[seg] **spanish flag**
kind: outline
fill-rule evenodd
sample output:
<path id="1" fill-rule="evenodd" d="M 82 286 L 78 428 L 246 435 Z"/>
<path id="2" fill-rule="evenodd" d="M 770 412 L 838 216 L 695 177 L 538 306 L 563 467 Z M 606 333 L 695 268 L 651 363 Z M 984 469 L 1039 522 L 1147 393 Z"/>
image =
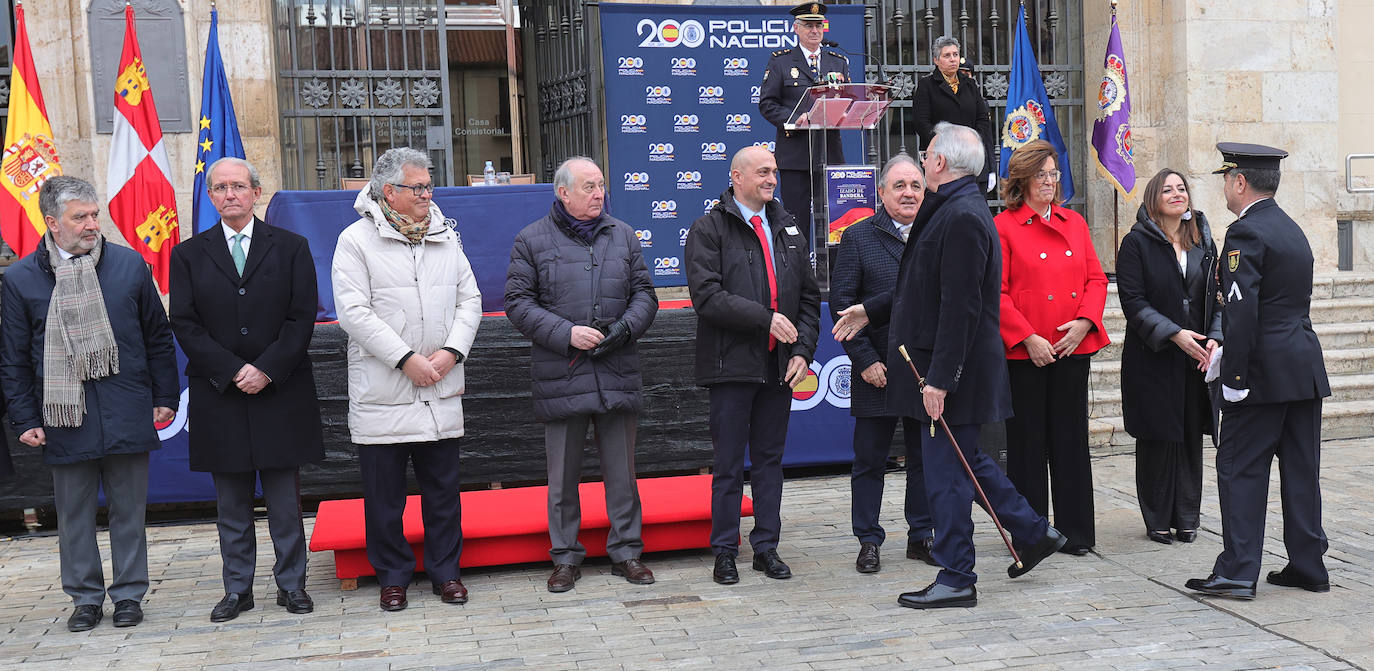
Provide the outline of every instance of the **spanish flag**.
<path id="1" fill-rule="evenodd" d="M 5 134 L 3 156 L 0 160 L 0 186 L 0 235 L 20 257 L 34 251 L 47 229 L 39 209 L 38 200 L 39 189 L 49 177 L 62 174 L 30 48 L 22 3 L 16 3 L 14 52 L 8 112 L 8 126 Z"/>

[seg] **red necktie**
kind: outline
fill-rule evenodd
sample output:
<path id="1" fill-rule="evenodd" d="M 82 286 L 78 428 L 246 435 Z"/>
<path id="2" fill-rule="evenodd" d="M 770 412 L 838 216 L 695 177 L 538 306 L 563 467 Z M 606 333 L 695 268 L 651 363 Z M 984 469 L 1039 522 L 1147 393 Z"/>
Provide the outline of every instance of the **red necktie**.
<path id="1" fill-rule="evenodd" d="M 774 264 L 767 235 L 763 227 L 761 216 L 753 215 L 750 221 L 759 240 L 766 263 L 767 276 L 770 295 L 770 308 L 776 312 L 778 307 L 777 298 L 777 285 Z M 769 339 L 769 351 L 775 350 L 776 345 L 776 339 L 770 332 Z"/>

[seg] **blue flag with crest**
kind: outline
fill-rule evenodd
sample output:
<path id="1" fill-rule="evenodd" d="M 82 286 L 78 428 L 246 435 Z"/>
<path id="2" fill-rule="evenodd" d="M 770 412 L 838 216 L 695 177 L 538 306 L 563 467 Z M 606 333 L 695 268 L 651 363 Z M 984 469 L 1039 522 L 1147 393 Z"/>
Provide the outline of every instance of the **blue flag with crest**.
<path id="1" fill-rule="evenodd" d="M 1064 202 L 1072 198 L 1074 191 L 1069 156 L 1045 88 L 1035 55 L 1032 49 L 1025 22 L 1025 8 L 1022 4 L 1017 24 L 1011 71 L 1006 104 L 1006 119 L 1003 127 L 999 167 L 999 178 L 1006 179 L 1007 167 L 1012 151 L 1036 139 L 1047 140 L 1057 152 L 1057 167 L 1061 174 L 1061 191 Z"/>
<path id="2" fill-rule="evenodd" d="M 217 10 L 212 7 L 211 19 L 204 66 L 201 110 L 198 121 L 198 141 L 193 192 L 193 218 L 196 234 L 219 224 L 219 214 L 208 198 L 207 185 L 207 171 L 214 161 L 226 156 L 246 158 L 236 118 L 218 41 L 217 28 Z"/>

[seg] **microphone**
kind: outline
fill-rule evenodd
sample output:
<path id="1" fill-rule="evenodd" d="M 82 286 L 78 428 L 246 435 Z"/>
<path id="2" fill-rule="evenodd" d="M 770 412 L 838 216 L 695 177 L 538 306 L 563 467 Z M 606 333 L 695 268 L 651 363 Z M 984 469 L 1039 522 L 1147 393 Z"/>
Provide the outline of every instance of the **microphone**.
<path id="1" fill-rule="evenodd" d="M 878 72 L 880 81 L 877 83 L 888 83 L 888 79 L 883 69 L 882 63 L 876 60 L 873 56 L 851 52 L 843 48 L 838 42 L 829 39 L 820 41 L 820 46 L 834 48 L 850 56 L 855 56 L 864 58 L 867 63 L 873 63 L 877 65 Z"/>

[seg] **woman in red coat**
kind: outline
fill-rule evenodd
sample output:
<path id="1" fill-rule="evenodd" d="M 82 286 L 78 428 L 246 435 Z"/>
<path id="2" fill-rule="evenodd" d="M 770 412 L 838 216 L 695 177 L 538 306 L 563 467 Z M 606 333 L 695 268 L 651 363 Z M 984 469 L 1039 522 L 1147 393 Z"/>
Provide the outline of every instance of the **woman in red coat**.
<path id="1" fill-rule="evenodd" d="M 1107 284 L 1083 217 L 1062 206 L 1056 152 L 1048 142 L 1037 140 L 1018 148 L 1011 156 L 1002 190 L 1007 209 L 995 218 L 1002 248 L 1001 333 L 1006 350 L 1014 416 L 1006 421 L 1008 476 L 1038 514 L 1049 516 L 1048 503 L 1051 487 L 1054 501 L 1054 524 L 1069 540 L 1062 551 L 1082 556 L 1095 544 L 1093 495 L 1088 447 L 1088 395 L 1089 356 L 1110 343 L 1102 323 Z"/>

